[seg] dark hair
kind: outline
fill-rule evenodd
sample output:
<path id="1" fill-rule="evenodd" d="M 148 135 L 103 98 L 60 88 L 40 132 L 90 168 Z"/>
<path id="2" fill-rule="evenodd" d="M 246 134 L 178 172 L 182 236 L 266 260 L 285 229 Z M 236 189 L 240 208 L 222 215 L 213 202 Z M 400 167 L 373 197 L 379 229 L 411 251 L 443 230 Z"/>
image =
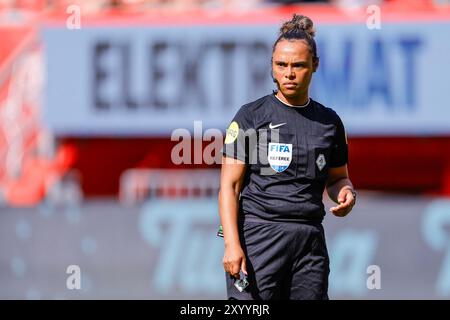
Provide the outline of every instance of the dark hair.
<path id="1" fill-rule="evenodd" d="M 303 40 L 307 43 L 309 50 L 313 56 L 313 60 L 318 60 L 316 43 L 314 38 L 315 32 L 313 25 L 313 21 L 309 17 L 301 15 L 294 14 L 291 20 L 287 21 L 281 26 L 278 37 L 273 46 L 273 53 L 279 41 L 284 40 Z"/>

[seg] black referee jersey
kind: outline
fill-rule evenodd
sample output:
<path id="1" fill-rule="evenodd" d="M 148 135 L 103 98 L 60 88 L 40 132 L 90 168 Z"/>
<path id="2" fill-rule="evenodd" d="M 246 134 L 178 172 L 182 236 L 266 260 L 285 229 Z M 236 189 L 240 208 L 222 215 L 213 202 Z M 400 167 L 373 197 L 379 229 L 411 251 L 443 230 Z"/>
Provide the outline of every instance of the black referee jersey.
<path id="1" fill-rule="evenodd" d="M 244 161 L 248 165 L 240 197 L 240 208 L 245 216 L 275 221 L 322 222 L 325 212 L 322 199 L 329 168 L 346 165 L 348 158 L 347 141 L 344 126 L 336 112 L 311 99 L 306 106 L 290 106 L 280 101 L 273 93 L 241 107 L 229 126 L 222 151 L 223 155 Z"/>

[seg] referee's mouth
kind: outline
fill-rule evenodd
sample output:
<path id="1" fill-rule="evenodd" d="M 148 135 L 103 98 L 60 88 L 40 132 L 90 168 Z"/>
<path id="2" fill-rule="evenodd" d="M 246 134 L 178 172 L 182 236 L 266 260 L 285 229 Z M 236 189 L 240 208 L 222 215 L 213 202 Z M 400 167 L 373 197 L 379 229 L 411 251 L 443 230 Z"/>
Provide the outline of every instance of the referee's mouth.
<path id="1" fill-rule="evenodd" d="M 289 82 L 288 83 L 284 83 L 283 86 L 288 89 L 295 89 L 297 87 L 297 83 Z"/>

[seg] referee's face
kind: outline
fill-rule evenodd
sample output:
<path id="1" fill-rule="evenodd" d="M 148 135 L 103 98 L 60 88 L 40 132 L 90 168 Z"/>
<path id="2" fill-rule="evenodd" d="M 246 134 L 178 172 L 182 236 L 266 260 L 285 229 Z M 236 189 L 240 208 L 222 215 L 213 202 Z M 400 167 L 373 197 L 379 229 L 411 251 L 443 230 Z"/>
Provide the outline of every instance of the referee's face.
<path id="1" fill-rule="evenodd" d="M 308 89 L 312 77 L 312 73 L 316 70 L 318 62 L 317 61 L 313 62 L 313 56 L 304 40 L 281 40 L 276 46 L 272 58 L 272 63 L 273 75 L 278 87 L 278 93 L 282 95 L 280 98 L 285 98 L 289 103 L 298 104 L 304 103 L 308 96 Z"/>

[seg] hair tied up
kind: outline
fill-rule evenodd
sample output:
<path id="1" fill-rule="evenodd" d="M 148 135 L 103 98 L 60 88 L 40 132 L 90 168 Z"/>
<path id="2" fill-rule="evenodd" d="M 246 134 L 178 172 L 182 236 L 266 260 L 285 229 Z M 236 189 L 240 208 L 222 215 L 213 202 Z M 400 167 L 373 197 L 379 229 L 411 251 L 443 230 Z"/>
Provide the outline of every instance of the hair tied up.
<path id="1" fill-rule="evenodd" d="M 306 33 L 311 37 L 313 38 L 315 35 L 315 30 L 313 25 L 313 21 L 308 17 L 303 15 L 294 14 L 292 19 L 284 23 L 283 24 L 280 29 L 280 37 L 284 37 L 282 36 L 293 33 L 302 32 L 302 31 Z"/>

